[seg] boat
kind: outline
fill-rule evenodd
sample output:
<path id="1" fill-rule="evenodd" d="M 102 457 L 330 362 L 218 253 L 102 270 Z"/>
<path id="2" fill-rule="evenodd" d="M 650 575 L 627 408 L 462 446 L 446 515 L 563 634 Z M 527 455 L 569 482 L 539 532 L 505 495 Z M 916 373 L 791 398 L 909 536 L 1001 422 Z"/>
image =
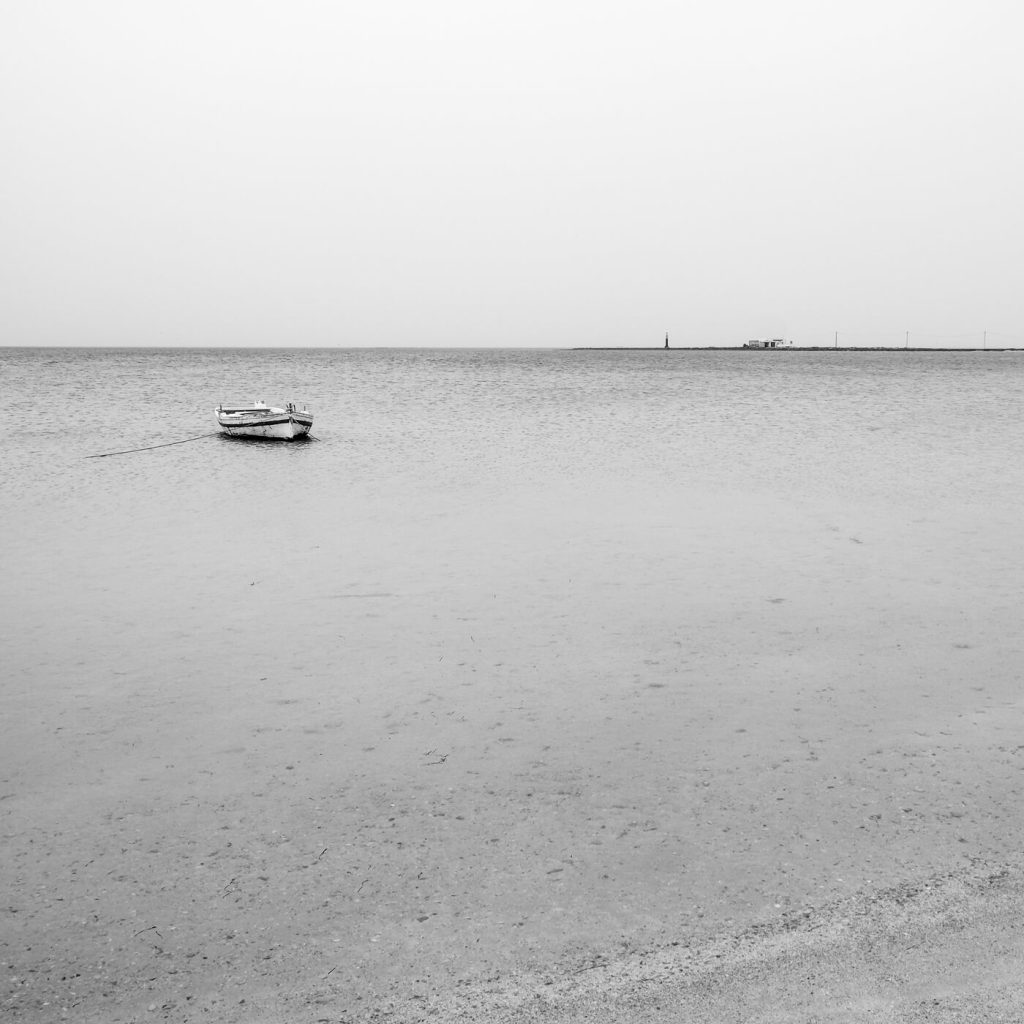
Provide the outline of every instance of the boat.
<path id="1" fill-rule="evenodd" d="M 245 406 L 218 406 L 215 412 L 218 422 L 226 434 L 237 437 L 291 440 L 309 435 L 313 420 L 312 414 L 306 409 L 299 410 L 295 404 L 290 402 L 283 408 L 271 407 L 259 400 Z"/>

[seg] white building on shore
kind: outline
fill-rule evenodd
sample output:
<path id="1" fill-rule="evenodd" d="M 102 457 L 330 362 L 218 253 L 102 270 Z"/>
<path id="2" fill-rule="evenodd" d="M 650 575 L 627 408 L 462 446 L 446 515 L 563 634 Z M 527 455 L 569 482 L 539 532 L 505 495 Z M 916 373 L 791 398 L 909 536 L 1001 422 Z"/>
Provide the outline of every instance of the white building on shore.
<path id="1" fill-rule="evenodd" d="M 771 339 L 755 339 L 744 342 L 742 347 L 746 349 L 772 349 L 790 347 L 793 342 L 780 338 L 773 338 Z"/>

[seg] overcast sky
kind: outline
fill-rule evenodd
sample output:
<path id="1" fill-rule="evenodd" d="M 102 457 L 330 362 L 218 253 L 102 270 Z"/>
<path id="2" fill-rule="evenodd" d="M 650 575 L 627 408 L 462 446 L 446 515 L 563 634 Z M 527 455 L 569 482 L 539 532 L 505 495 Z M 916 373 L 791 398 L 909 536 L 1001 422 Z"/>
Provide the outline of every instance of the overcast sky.
<path id="1" fill-rule="evenodd" d="M 668 330 L 674 345 L 737 344 L 748 337 L 783 335 L 805 345 L 859 340 L 964 343 L 1024 338 L 1024 6 L 1017 2 L 766 0 L 630 0 L 418 0 L 9 0 L 0 7 L 0 344 L 452 346 L 659 345 Z"/>

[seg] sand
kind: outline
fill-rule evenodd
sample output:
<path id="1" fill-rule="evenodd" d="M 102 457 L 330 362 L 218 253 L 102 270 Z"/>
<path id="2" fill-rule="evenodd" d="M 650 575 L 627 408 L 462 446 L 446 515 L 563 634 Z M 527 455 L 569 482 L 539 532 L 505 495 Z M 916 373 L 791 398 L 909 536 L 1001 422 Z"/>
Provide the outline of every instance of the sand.
<path id="1" fill-rule="evenodd" d="M 1024 981 L 1020 971 L 1024 942 L 1019 925 L 1024 890 L 1020 874 L 977 866 L 958 874 L 856 897 L 830 906 L 790 915 L 777 922 L 693 945 L 681 943 L 580 966 L 568 972 L 507 979 L 432 1005 L 422 1019 L 505 1022 L 534 1021 L 562 1024 L 626 1021 L 665 1022 L 698 1021 L 805 1024 L 816 1021 L 871 1022 L 1019 1022 L 1024 1004 Z M 401 1008 L 407 1019 L 418 1019 L 415 1010 Z"/>
<path id="2" fill-rule="evenodd" d="M 252 964 L 255 951 L 245 938 L 183 955 L 178 938 L 151 926 L 136 933 L 138 943 L 132 963 L 112 962 L 91 975 L 54 976 L 60 967 L 40 959 L 21 977 L 8 977 L 7 1019 L 103 1021 L 133 1020 L 254 1022 L 259 1021 L 489 1022 L 493 1024 L 611 1024 L 615 1022 L 745 1022 L 749 1024 L 811 1024 L 817 1022 L 931 1024 L 1012 1024 L 1022 1019 L 1024 938 L 1019 924 L 1024 906 L 1024 879 L 1019 873 L 978 864 L 957 874 L 856 897 L 735 933 L 648 949 L 633 949 L 549 963 L 543 970 L 467 977 L 443 991 L 427 990 L 415 996 L 382 996 L 361 1007 L 331 982 L 331 970 L 315 985 L 294 984 L 307 958 L 318 959 L 318 951 L 300 942 L 278 952 L 276 967 Z M 19 997 L 31 993 L 53 996 L 33 1007 Z"/>

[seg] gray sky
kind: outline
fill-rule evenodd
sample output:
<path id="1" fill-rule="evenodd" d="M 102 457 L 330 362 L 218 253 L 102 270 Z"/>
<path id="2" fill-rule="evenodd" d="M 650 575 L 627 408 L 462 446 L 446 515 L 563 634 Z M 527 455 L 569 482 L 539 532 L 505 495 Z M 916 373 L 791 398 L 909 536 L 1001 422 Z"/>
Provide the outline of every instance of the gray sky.
<path id="1" fill-rule="evenodd" d="M 786 334 L 800 345 L 849 341 L 956 344 L 1024 340 L 1024 139 L 1024 6 L 1018 2 L 723 0 L 692 2 L 524 0 L 333 0 L 9 0 L 0 9 L 0 256 L 0 344 L 533 346 L 658 345 L 668 330 L 674 344 L 736 344 L 749 337 Z"/>

